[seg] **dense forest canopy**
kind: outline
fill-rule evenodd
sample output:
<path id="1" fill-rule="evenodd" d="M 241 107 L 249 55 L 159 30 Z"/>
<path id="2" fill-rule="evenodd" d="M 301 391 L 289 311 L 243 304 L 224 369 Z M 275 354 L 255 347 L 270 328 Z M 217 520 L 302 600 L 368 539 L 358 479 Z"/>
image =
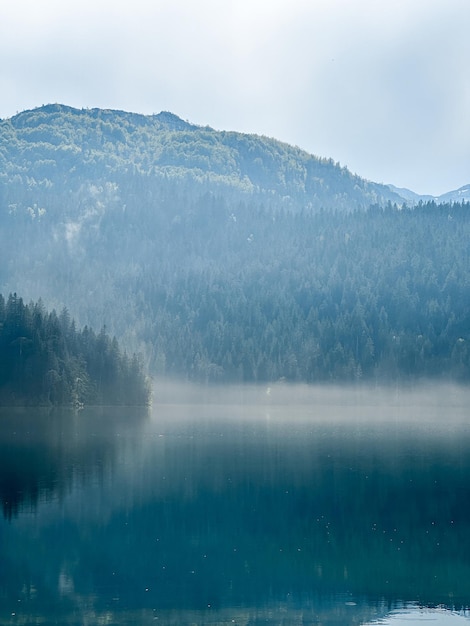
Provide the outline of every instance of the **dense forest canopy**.
<path id="1" fill-rule="evenodd" d="M 61 105 L 49 105 L 39 109 L 24 112 L 0 123 L 0 161 L 3 181 L 7 183 L 6 189 L 17 189 L 15 183 L 29 187 L 52 187 L 56 193 L 78 190 L 85 181 L 119 183 L 123 176 L 145 180 L 173 179 L 189 185 L 196 182 L 207 189 L 217 189 L 238 197 L 260 197 L 270 201 L 281 201 L 293 210 L 305 207 L 315 211 L 322 207 L 349 211 L 376 203 L 402 200 L 386 186 L 366 181 L 330 159 L 318 158 L 299 149 L 269 138 L 232 132 L 220 132 L 208 127 L 195 126 L 167 112 L 151 116 L 96 109 L 79 110 Z M 21 206 L 15 198 L 10 198 L 14 205 Z"/>
<path id="2" fill-rule="evenodd" d="M 149 390 L 139 360 L 135 355 L 132 359 L 121 353 L 116 339 L 111 340 L 103 328 L 97 336 L 88 326 L 79 332 L 65 307 L 58 316 L 55 311 L 48 313 L 41 301 L 25 305 L 21 297 L 11 293 L 6 301 L 0 293 L 0 405 L 72 405 L 79 408 L 85 404 L 124 405 L 146 405 L 149 400 Z"/>
<path id="3" fill-rule="evenodd" d="M 60 105 L 50 105 L 0 122 L 0 290 L 6 293 L 18 291 L 59 310 L 66 304 L 81 326 L 106 327 L 131 351 L 142 352 L 151 374 L 181 376 L 198 381 L 251 381 L 412 380 L 430 376 L 466 380 L 470 378 L 470 342 L 469 204 L 427 202 L 410 208 L 387 187 L 365 181 L 329 160 L 317 158 L 272 139 L 195 127 L 169 113 L 145 116 L 113 111 L 71 109 Z"/>

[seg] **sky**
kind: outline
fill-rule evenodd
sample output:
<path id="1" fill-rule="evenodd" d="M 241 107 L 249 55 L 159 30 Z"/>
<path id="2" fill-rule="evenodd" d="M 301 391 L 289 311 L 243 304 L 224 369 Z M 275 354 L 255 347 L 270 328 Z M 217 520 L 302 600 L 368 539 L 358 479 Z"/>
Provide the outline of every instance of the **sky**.
<path id="1" fill-rule="evenodd" d="M 470 183 L 470 0 L 131 0 L 9 0 L 2 4 L 0 19 L 0 118 L 9 118 L 21 111 L 56 102 L 79 108 L 111 108 L 147 114 L 170 111 L 194 124 L 270 136 L 298 146 L 313 154 L 335 160 L 366 179 L 406 187 L 418 193 L 438 195 Z"/>

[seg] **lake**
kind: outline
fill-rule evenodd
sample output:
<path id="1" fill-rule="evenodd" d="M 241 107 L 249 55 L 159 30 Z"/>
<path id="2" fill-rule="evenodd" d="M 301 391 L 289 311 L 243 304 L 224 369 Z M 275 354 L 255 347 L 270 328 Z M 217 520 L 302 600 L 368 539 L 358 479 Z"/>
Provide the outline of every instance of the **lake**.
<path id="1" fill-rule="evenodd" d="M 385 624 L 392 626 L 428 622 L 441 626 L 470 623 L 470 389 L 434 385 L 412 390 L 292 386 L 278 384 L 271 387 L 211 388 L 160 386 L 152 409 L 0 410 L 0 624 L 141 625 L 154 624 L 305 624 L 335 626 Z"/>

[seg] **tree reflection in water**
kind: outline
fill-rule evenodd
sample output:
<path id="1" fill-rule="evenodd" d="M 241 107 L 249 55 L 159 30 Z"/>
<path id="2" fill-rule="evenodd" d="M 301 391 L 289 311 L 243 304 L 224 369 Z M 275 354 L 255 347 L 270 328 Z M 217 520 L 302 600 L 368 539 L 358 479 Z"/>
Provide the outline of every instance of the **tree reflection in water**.
<path id="1" fill-rule="evenodd" d="M 355 403 L 337 400 L 322 404 L 253 406 L 209 404 L 154 407 L 153 416 L 110 413 L 4 417 L 0 436 L 1 498 L 16 505 L 3 505 L 6 517 L 1 525 L 0 616 L 5 622 L 13 607 L 33 623 L 45 617 L 69 624 L 105 621 L 115 624 L 177 623 L 306 623 L 335 625 L 369 623 L 384 618 L 395 608 L 414 601 L 423 607 L 461 608 L 469 606 L 470 554 L 470 427 L 466 419 L 468 396 L 452 406 L 443 406 L 442 400 L 416 403 L 410 399 L 395 406 L 367 398 Z M 439 610 L 431 619 L 467 619 Z"/>

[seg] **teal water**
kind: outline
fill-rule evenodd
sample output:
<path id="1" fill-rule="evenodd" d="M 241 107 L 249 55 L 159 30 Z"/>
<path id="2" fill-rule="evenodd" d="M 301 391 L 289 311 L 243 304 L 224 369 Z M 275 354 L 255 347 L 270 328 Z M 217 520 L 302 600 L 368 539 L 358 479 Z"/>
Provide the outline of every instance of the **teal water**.
<path id="1" fill-rule="evenodd" d="M 163 395 L 151 410 L 115 409 L 86 409 L 80 412 L 4 410 L 0 413 L 0 493 L 3 510 L 0 522 L 0 624 L 316 624 L 320 625 L 385 624 L 392 626 L 430 621 L 437 625 L 469 623 L 470 589 L 470 392 L 459 388 L 430 388 L 412 392 L 275 387 Z"/>

